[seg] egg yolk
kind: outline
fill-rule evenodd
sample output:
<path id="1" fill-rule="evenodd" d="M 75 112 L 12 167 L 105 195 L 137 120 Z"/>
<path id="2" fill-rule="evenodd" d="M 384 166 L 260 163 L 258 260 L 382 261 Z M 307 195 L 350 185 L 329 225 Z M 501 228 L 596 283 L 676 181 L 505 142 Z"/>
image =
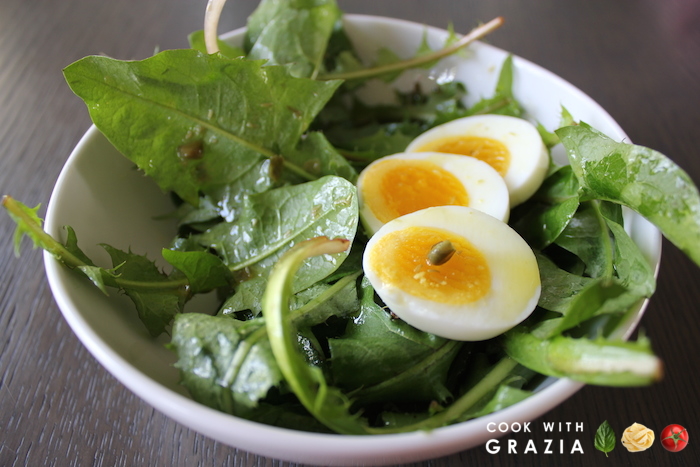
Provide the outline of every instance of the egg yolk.
<path id="1" fill-rule="evenodd" d="M 434 163 L 424 160 L 411 160 L 389 159 L 374 164 L 364 177 L 363 190 L 364 203 L 368 205 L 378 220 L 385 223 L 398 217 L 407 214 L 429 207 L 452 205 L 469 206 L 469 196 L 463 185 L 453 174 Z"/>
<path id="2" fill-rule="evenodd" d="M 493 167 L 503 177 L 508 169 L 510 162 L 510 152 L 506 146 L 499 141 L 494 139 L 484 137 L 455 135 L 457 136 L 450 136 L 425 144 L 417 150 L 423 152 L 430 151 L 466 155 L 479 159 Z"/>
<path id="3" fill-rule="evenodd" d="M 491 288 L 491 275 L 485 256 L 465 238 L 443 229 L 426 227 L 410 227 L 388 233 L 377 242 L 371 253 L 370 263 L 380 280 L 388 286 L 395 287 L 414 296 L 435 302 L 456 305 L 472 303 L 485 296 Z M 429 258 L 431 250 L 436 244 L 446 240 L 451 242 L 456 252 L 447 261 L 439 265 L 430 264 Z"/>

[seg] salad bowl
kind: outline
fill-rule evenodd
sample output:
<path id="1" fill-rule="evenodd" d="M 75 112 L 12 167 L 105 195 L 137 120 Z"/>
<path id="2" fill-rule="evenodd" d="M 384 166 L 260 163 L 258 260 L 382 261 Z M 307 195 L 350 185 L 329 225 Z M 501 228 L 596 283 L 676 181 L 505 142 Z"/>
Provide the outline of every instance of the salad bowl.
<path id="1" fill-rule="evenodd" d="M 49 283 L 59 307 L 74 332 L 95 358 L 118 380 L 147 403 L 179 423 L 222 443 L 268 457 L 317 465 L 382 465 L 412 462 L 443 456 L 478 446 L 494 436 L 486 428 L 489 423 L 513 423 L 533 420 L 566 400 L 582 387 L 581 383 L 563 379 L 548 379 L 527 399 L 491 415 L 426 432 L 371 436 L 356 436 L 310 433 L 263 425 L 220 412 L 193 401 L 179 383 L 178 370 L 173 366 L 177 356 L 166 347 L 167 337 L 153 339 L 142 325 L 129 299 L 113 292 L 108 297 L 91 284 L 68 270 L 46 252 L 45 267 Z M 45 228 L 48 233 L 63 240 L 67 237 L 63 226 L 70 225 L 77 233 L 82 250 L 97 263 L 107 264 L 109 260 L 100 243 L 158 258 L 162 247 L 170 242 L 176 224 L 166 216 L 172 209 L 171 200 L 149 179 L 140 174 L 93 125 L 86 133 L 70 156 L 58 179 L 47 209 Z M 574 116 L 618 141 L 627 139 L 625 133 L 609 114 L 588 96 L 561 78 L 526 60 L 515 57 L 513 91 L 531 118 L 550 131 L 558 127 L 563 106 Z M 411 56 L 419 46 L 424 34 L 431 46 L 437 49 L 446 41 L 448 31 L 395 19 L 347 14 L 344 19 L 347 32 L 363 58 L 370 59 L 380 46 L 389 48 L 400 56 Z M 478 42 L 471 45 L 465 53 L 447 57 L 422 77 L 425 81 L 458 79 L 467 85 L 469 104 L 493 92 L 499 69 L 509 52 Z M 653 225 L 631 211 L 626 214 L 626 229 L 651 264 L 658 268 L 661 250 L 661 235 Z M 642 316 L 646 303 L 642 301 L 618 330 L 619 337 L 628 337 Z M 210 309 L 215 306 L 214 297 L 204 295 L 188 304 L 189 309 Z M 379 86 L 367 89 L 364 97 L 369 100 L 381 99 L 385 90 Z M 233 44 L 242 42 L 244 30 L 237 30 L 221 37 Z M 554 147 L 553 158 L 564 161 L 563 149 Z"/>

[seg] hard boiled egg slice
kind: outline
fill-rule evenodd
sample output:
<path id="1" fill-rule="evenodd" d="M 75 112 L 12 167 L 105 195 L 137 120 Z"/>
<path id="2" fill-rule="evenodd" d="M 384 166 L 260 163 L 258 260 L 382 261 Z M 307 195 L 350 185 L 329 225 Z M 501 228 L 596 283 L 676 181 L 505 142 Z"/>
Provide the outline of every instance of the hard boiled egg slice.
<path id="1" fill-rule="evenodd" d="M 527 200 L 539 187 L 545 178 L 549 165 L 549 157 L 548 152 L 536 127 L 526 120 L 502 115 L 480 115 L 461 118 L 435 127 L 422 134 L 409 144 L 405 152 L 415 152 L 432 151 L 468 155 L 484 161 L 496 169 L 504 178 L 510 194 L 510 205 L 514 206 Z"/>
<path id="2" fill-rule="evenodd" d="M 460 206 L 442 206 L 421 210 L 392 220 L 379 229 L 368 243 L 363 258 L 364 272 L 379 296 L 394 314 L 420 330 L 454 340 L 477 341 L 492 338 L 512 328 L 530 315 L 538 302 L 541 286 L 536 258 L 528 244 L 507 224 L 476 209 Z"/>
<path id="3" fill-rule="evenodd" d="M 370 235 L 377 231 L 385 223 L 397 217 L 429 207 L 448 205 L 469 206 L 483 211 L 505 222 L 509 215 L 509 194 L 503 178 L 488 164 L 475 158 L 443 153 L 426 152 L 424 153 L 401 153 L 379 159 L 367 166 L 361 173 L 357 182 L 361 216 L 363 224 Z"/>

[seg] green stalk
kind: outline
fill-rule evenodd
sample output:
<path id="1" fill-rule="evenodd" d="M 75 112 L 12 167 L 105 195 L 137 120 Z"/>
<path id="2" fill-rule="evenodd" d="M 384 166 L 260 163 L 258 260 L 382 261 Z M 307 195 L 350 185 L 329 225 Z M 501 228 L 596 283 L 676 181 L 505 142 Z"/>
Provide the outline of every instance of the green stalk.
<path id="1" fill-rule="evenodd" d="M 588 384 L 624 387 L 648 385 L 661 379 L 663 372 L 662 362 L 651 351 L 648 341 L 641 339 L 636 342 L 608 341 L 603 339 L 593 340 L 582 338 L 573 338 L 560 335 L 547 339 L 539 339 L 530 333 L 518 331 L 511 331 L 504 336 L 503 341 L 504 349 L 509 356 L 526 367 L 541 374 L 561 378 L 568 378 Z"/>
<path id="2" fill-rule="evenodd" d="M 18 231 L 25 234 L 32 239 L 37 246 L 42 248 L 50 253 L 60 261 L 70 268 L 89 266 L 69 251 L 59 242 L 45 232 L 39 223 L 27 212 L 28 208 L 8 195 L 2 197 L 2 205 L 18 226 Z M 16 239 L 15 250 L 15 255 L 19 257 L 19 245 Z"/>
<path id="3" fill-rule="evenodd" d="M 27 235 L 39 247 L 50 253 L 59 261 L 70 269 L 80 269 L 93 266 L 85 262 L 73 254 L 62 244 L 45 232 L 35 216 L 29 214 L 30 209 L 10 196 L 4 195 L 1 203 L 18 227 L 18 233 Z M 162 281 L 134 281 L 122 279 L 116 276 L 110 276 L 110 281 L 120 288 L 138 290 L 154 290 L 173 291 L 179 293 L 188 286 L 189 282 L 185 279 Z M 19 255 L 18 242 L 17 240 L 15 253 Z"/>
<path id="4" fill-rule="evenodd" d="M 301 307 L 291 312 L 290 313 L 290 318 L 295 325 L 313 326 L 327 320 L 330 316 L 324 316 L 322 320 L 315 319 L 311 321 L 307 321 L 305 318 L 318 306 L 343 289 L 350 283 L 355 281 L 364 272 L 361 270 L 343 277 L 337 281 L 325 291 L 320 294 Z"/>
<path id="5" fill-rule="evenodd" d="M 384 74 L 417 67 L 445 57 L 450 55 L 465 47 L 473 42 L 482 38 L 500 27 L 504 21 L 502 17 L 498 17 L 488 22 L 475 28 L 469 33 L 456 42 L 449 46 L 431 53 L 410 59 L 375 67 L 343 73 L 332 73 L 318 76 L 318 80 L 326 80 L 339 79 L 343 80 L 364 79 L 372 78 Z"/>
<path id="6" fill-rule="evenodd" d="M 338 433 L 351 434 L 366 434 L 366 425 L 359 417 L 349 413 L 350 400 L 336 388 L 327 385 L 322 371 L 316 367 L 309 366 L 297 348 L 296 334 L 290 325 L 288 302 L 292 294 L 291 283 L 294 275 L 305 259 L 314 256 L 338 253 L 346 250 L 350 245 L 350 241 L 341 239 L 331 240 L 325 237 L 317 237 L 298 244 L 283 255 L 274 268 L 269 278 L 263 300 L 263 313 L 272 351 L 279 368 L 288 384 L 301 403 L 317 420 Z"/>

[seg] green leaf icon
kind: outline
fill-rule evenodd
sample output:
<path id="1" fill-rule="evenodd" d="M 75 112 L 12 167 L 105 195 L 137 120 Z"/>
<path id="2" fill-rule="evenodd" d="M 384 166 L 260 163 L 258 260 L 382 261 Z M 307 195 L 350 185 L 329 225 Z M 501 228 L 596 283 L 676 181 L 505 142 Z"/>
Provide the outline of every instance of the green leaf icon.
<path id="1" fill-rule="evenodd" d="M 616 440 L 614 432 L 607 420 L 606 419 L 599 427 L 596 432 L 594 442 L 595 448 L 605 453 L 607 458 L 607 453 L 612 451 L 615 446 Z"/>

